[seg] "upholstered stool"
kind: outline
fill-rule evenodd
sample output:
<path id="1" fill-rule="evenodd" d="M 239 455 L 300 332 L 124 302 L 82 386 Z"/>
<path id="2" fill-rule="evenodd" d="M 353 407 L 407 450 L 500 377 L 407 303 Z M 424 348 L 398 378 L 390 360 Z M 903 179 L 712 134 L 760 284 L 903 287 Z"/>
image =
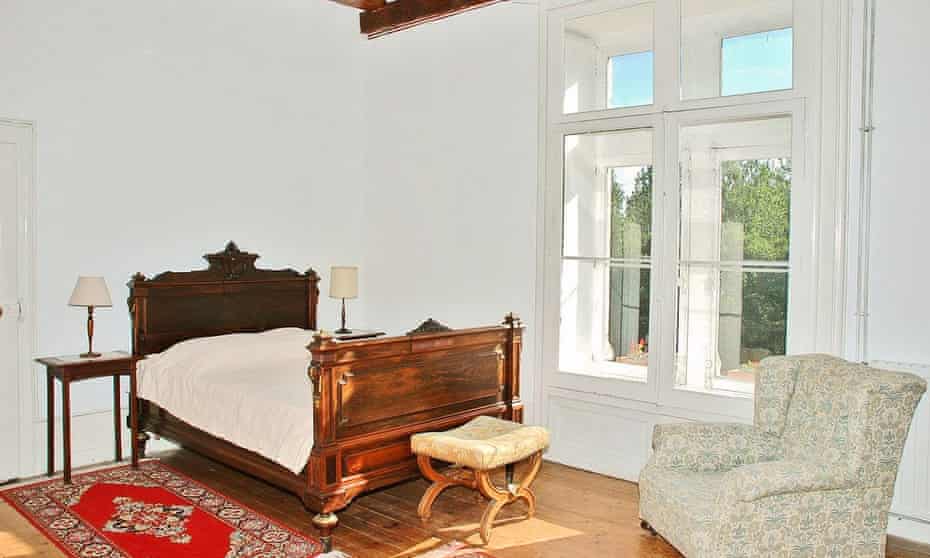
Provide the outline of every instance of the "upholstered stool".
<path id="1" fill-rule="evenodd" d="M 531 518 L 535 512 L 535 497 L 530 488 L 538 473 L 542 462 L 542 452 L 549 446 L 549 432 L 543 427 L 529 426 L 485 416 L 481 416 L 460 427 L 444 432 L 428 432 L 414 435 L 411 440 L 412 452 L 418 456 L 418 464 L 423 476 L 433 482 L 420 501 L 418 515 L 425 520 L 429 518 L 432 504 L 444 489 L 458 485 L 475 489 L 491 500 L 481 520 L 480 535 L 486 545 L 489 540 L 492 523 L 503 506 L 521 499 L 526 501 Z M 513 483 L 513 465 L 525 459 L 529 459 L 529 469 L 518 486 Z M 490 478 L 490 472 L 500 467 L 506 467 L 507 488 L 501 489 L 494 485 Z M 451 469 L 449 473 L 441 473 L 432 466 L 431 458 L 459 465 L 463 469 Z"/>

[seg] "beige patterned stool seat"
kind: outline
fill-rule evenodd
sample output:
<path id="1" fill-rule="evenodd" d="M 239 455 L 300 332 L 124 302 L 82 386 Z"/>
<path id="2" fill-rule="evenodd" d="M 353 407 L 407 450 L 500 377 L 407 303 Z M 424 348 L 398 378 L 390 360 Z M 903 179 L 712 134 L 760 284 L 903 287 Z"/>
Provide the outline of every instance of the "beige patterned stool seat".
<path id="1" fill-rule="evenodd" d="M 542 452 L 549 446 L 549 433 L 545 428 L 520 424 L 490 417 L 481 416 L 462 426 L 445 432 L 432 432 L 417 434 L 411 438 L 412 452 L 418 456 L 418 464 L 423 475 L 433 483 L 421 499 L 418 512 L 421 518 L 428 519 L 433 502 L 444 489 L 456 485 L 466 486 L 478 490 L 491 501 L 482 518 L 480 533 L 483 541 L 488 543 L 492 522 L 503 506 L 521 499 L 527 502 L 530 517 L 535 513 L 535 497 L 530 487 L 538 473 L 542 462 Z M 435 471 L 431 459 L 448 462 L 470 469 L 470 474 L 451 476 Z M 490 470 L 506 466 L 507 482 L 506 490 L 497 488 L 490 479 Z M 529 469 L 518 486 L 513 483 L 513 465 L 526 459 L 530 460 Z"/>

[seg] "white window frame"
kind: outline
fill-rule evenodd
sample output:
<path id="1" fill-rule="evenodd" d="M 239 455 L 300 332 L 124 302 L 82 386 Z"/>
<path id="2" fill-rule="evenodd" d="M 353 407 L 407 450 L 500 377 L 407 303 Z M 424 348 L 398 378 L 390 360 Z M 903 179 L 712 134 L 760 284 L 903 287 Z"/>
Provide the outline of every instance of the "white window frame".
<path id="1" fill-rule="evenodd" d="M 724 162 L 729 161 L 756 160 L 768 160 L 782 158 L 791 158 L 791 153 L 783 153 L 769 146 L 758 146 L 756 147 L 738 147 L 721 149 L 715 152 L 715 166 L 719 170 Z M 751 395 L 753 391 L 753 384 L 738 381 L 719 376 L 715 376 L 712 383 L 717 385 L 712 389 L 716 391 L 731 392 L 735 394 L 746 394 Z M 719 275 L 727 265 L 719 258 L 720 247 L 718 242 L 717 250 L 719 262 L 717 266 L 719 289 Z M 788 280 L 790 290 L 792 273 L 789 254 L 789 260 L 784 272 Z M 719 343 L 719 321 L 717 321 L 714 336 L 714 344 Z M 720 300 L 718 296 L 714 301 L 715 313 L 719 313 Z M 717 198 L 718 207 L 722 210 L 722 189 Z M 792 166 L 792 188 L 789 195 L 793 201 L 794 171 Z M 715 357 L 714 367 L 720 368 L 719 353 Z M 759 262 L 762 268 L 775 268 L 779 265 L 766 265 Z M 722 176 L 718 176 L 718 180 L 722 188 Z M 789 235 L 792 223 L 789 218 Z M 793 204 L 789 206 L 789 211 L 794 209 Z M 787 330 L 786 332 L 786 351 L 787 349 Z M 739 273 L 746 272 L 742 268 Z M 746 262 L 751 260 L 737 260 Z M 780 273 L 772 271 L 767 271 L 771 273 Z"/>
<path id="2" fill-rule="evenodd" d="M 791 133 L 792 184 L 791 193 L 791 230 L 789 244 L 789 286 L 787 352 L 791 354 L 810 352 L 814 348 L 806 341 L 812 339 L 816 324 L 815 305 L 811 304 L 811 290 L 807 286 L 816 282 L 815 268 L 808 263 L 812 261 L 816 223 L 813 207 L 814 189 L 808 179 L 804 157 L 805 149 L 805 127 L 804 100 L 797 99 L 785 101 L 683 112 L 666 115 L 667 134 L 671 139 L 666 156 L 677 162 L 680 146 L 677 130 L 686 126 L 775 117 L 791 117 Z M 659 398 L 666 404 L 677 407 L 703 409 L 714 406 L 721 413 L 719 398 L 729 399 L 725 406 L 743 416 L 751 413 L 752 393 L 745 391 L 732 391 L 718 388 L 712 389 L 691 385 L 675 386 L 675 357 L 674 342 L 677 337 L 677 320 L 663 332 L 673 343 L 663 348 L 663 356 L 671 356 L 667 373 L 660 375 Z M 674 163 L 669 170 L 671 186 L 664 184 L 668 207 L 678 208 L 680 200 L 680 166 Z M 664 294 L 676 308 L 678 273 L 661 285 Z M 666 262 L 673 261 L 678 269 L 678 244 L 670 243 L 664 256 Z M 667 224 L 676 232 L 680 230 L 680 211 L 672 211 Z"/>
<path id="3" fill-rule="evenodd" d="M 599 376 L 581 374 L 576 371 L 560 370 L 558 362 L 561 264 L 562 260 L 562 174 L 564 136 L 580 134 L 630 131 L 651 129 L 653 134 L 653 185 L 660 179 L 657 169 L 664 155 L 664 128 L 661 116 L 653 115 L 593 122 L 577 122 L 561 127 L 550 135 L 547 145 L 549 150 L 547 175 L 558 176 L 559 188 L 546 188 L 546 205 L 545 230 L 558 232 L 558 238 L 548 238 L 545 249 L 545 284 L 556 285 L 554 289 L 544 289 L 544 307 L 554 310 L 554 325 L 551 320 L 544 326 L 542 335 L 544 351 L 544 368 L 553 371 L 555 383 L 566 389 L 589 391 L 592 385 L 597 392 L 615 397 L 643 400 L 654 400 L 657 395 L 658 384 L 656 380 L 658 370 L 651 357 L 647 369 L 646 382 L 636 378 L 618 378 L 616 370 Z M 655 223 L 660 218 L 654 196 L 652 211 L 653 231 L 652 258 L 656 257 Z M 650 346 L 654 346 L 659 330 L 655 319 L 650 318 Z M 657 303 L 656 289 L 652 288 L 649 305 L 654 308 Z M 651 281 L 654 286 L 656 279 L 656 269 L 654 263 L 651 269 Z M 612 363 L 603 363 L 606 368 Z"/>
<path id="4" fill-rule="evenodd" d="M 610 379 L 614 378 L 637 382 L 643 382 L 647 381 L 640 375 L 640 366 L 625 363 L 613 362 L 596 362 L 589 365 L 589 371 L 595 371 Z M 604 171 L 602 188 L 607 201 L 605 221 L 609 225 L 611 221 L 612 206 L 610 202 L 611 194 L 610 170 L 620 168 L 641 168 L 654 165 L 651 161 L 647 163 L 639 158 L 632 158 L 626 159 L 620 158 L 597 168 Z M 650 245 L 649 263 L 625 262 L 619 264 L 615 267 L 611 260 L 616 259 L 610 257 L 606 263 L 606 269 L 602 270 L 605 276 L 602 296 L 604 300 L 609 300 L 611 287 L 610 282 L 610 274 L 612 269 L 635 270 L 648 269 L 652 274 L 651 251 Z M 610 324 L 610 307 L 609 301 L 605 308 L 602 321 L 602 330 L 609 331 Z M 612 237 L 613 231 L 607 231 L 608 237 Z M 563 261 L 570 258 L 562 257 Z"/>
<path id="5" fill-rule="evenodd" d="M 545 99 L 541 115 L 544 159 L 540 214 L 541 236 L 539 279 L 541 287 L 540 311 L 542 327 L 538 351 L 543 371 L 542 392 L 551 389 L 568 390 L 652 405 L 660 409 L 693 411 L 747 419 L 752 413 L 752 401 L 749 395 L 675 387 L 674 369 L 677 310 L 678 163 L 678 128 L 694 123 L 784 115 L 792 117 L 792 198 L 788 352 L 837 351 L 842 343 L 844 290 L 835 288 L 835 281 L 843 279 L 844 262 L 836 259 L 842 253 L 844 222 L 833 203 L 841 198 L 845 185 L 832 183 L 825 193 L 817 181 L 824 172 L 820 155 L 839 160 L 845 139 L 821 136 L 821 114 L 830 113 L 819 101 L 822 89 L 842 89 L 842 85 L 823 83 L 821 41 L 838 41 L 846 31 L 841 21 L 845 13 L 839 0 L 794 1 L 793 11 L 793 89 L 690 100 L 680 99 L 680 0 L 654 0 L 654 68 L 653 105 L 562 114 L 564 72 L 562 32 L 566 20 L 645 3 L 641 0 L 591 0 L 549 9 L 542 14 L 545 72 Z M 558 370 L 561 255 L 562 148 L 565 135 L 629 130 L 652 127 L 654 142 L 652 279 L 649 364 L 646 382 L 585 376 Z M 834 27 L 823 26 L 825 13 Z"/>

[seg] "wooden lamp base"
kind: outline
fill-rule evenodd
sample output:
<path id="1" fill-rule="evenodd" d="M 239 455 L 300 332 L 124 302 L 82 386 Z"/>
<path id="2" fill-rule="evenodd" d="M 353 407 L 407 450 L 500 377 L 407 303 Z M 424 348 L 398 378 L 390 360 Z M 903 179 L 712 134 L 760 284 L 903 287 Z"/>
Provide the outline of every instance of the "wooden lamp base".
<path id="1" fill-rule="evenodd" d="M 336 334 L 347 334 L 352 333 L 352 330 L 346 327 L 346 313 L 345 298 L 342 298 L 341 307 L 341 327 L 333 332 Z"/>
<path id="2" fill-rule="evenodd" d="M 88 306 L 87 332 L 88 338 L 88 351 L 79 355 L 82 358 L 97 358 L 101 356 L 101 353 L 93 351 L 94 317 L 93 319 L 94 306 Z"/>

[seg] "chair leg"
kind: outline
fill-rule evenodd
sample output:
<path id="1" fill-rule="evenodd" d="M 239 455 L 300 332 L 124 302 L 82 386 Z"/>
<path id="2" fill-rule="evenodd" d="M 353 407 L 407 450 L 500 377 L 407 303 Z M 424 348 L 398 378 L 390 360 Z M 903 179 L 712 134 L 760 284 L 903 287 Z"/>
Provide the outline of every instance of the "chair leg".
<path id="1" fill-rule="evenodd" d="M 657 533 L 653 527 L 646 521 L 645 520 L 641 520 L 641 525 L 640 523 L 641 528 L 649 532 L 649 533 L 654 536 L 658 534 Z"/>
<path id="2" fill-rule="evenodd" d="M 526 500 L 529 509 L 528 517 L 535 516 L 536 502 L 535 496 L 530 487 L 539 473 L 542 461 L 542 451 L 531 456 L 529 469 L 522 479 L 519 485 L 513 488 L 510 484 L 506 490 L 498 489 L 492 482 L 488 471 L 477 471 L 475 475 L 478 488 L 483 495 L 491 500 L 482 518 L 480 529 L 480 535 L 484 543 L 488 544 L 494 519 L 503 507 L 520 499 Z"/>
<path id="3" fill-rule="evenodd" d="M 515 498 L 525 500 L 528 507 L 528 517 L 534 517 L 536 509 L 536 498 L 530 487 L 537 477 L 542 465 L 542 453 L 538 452 L 531 457 L 529 470 L 523 478 L 515 491 Z"/>
<path id="4" fill-rule="evenodd" d="M 441 473 L 434 468 L 430 457 L 423 455 L 418 455 L 417 460 L 421 472 L 426 479 L 432 482 L 420 500 L 418 507 L 418 515 L 423 520 L 429 519 L 431 512 L 431 507 L 442 491 L 449 487 L 459 485 L 468 487 L 474 489 L 476 488 L 474 477 L 458 477 L 454 478 Z"/>
<path id="5" fill-rule="evenodd" d="M 489 544 L 490 535 L 494 520 L 503 507 L 510 502 L 504 500 L 492 500 L 483 514 L 480 525 L 480 537 L 485 545 Z"/>
<path id="6" fill-rule="evenodd" d="M 442 491 L 454 485 L 455 483 L 440 481 L 431 484 L 423 495 L 418 506 L 418 515 L 423 520 L 429 519 L 431 515 L 431 507 Z"/>
<path id="7" fill-rule="evenodd" d="M 504 505 L 513 502 L 514 496 L 508 491 L 501 490 L 495 486 L 490 478 L 489 471 L 477 471 L 476 476 L 478 487 L 480 491 L 483 495 L 491 500 L 482 517 L 479 532 L 482 540 L 484 544 L 488 544 L 490 537 L 491 530 L 494 520 Z"/>

